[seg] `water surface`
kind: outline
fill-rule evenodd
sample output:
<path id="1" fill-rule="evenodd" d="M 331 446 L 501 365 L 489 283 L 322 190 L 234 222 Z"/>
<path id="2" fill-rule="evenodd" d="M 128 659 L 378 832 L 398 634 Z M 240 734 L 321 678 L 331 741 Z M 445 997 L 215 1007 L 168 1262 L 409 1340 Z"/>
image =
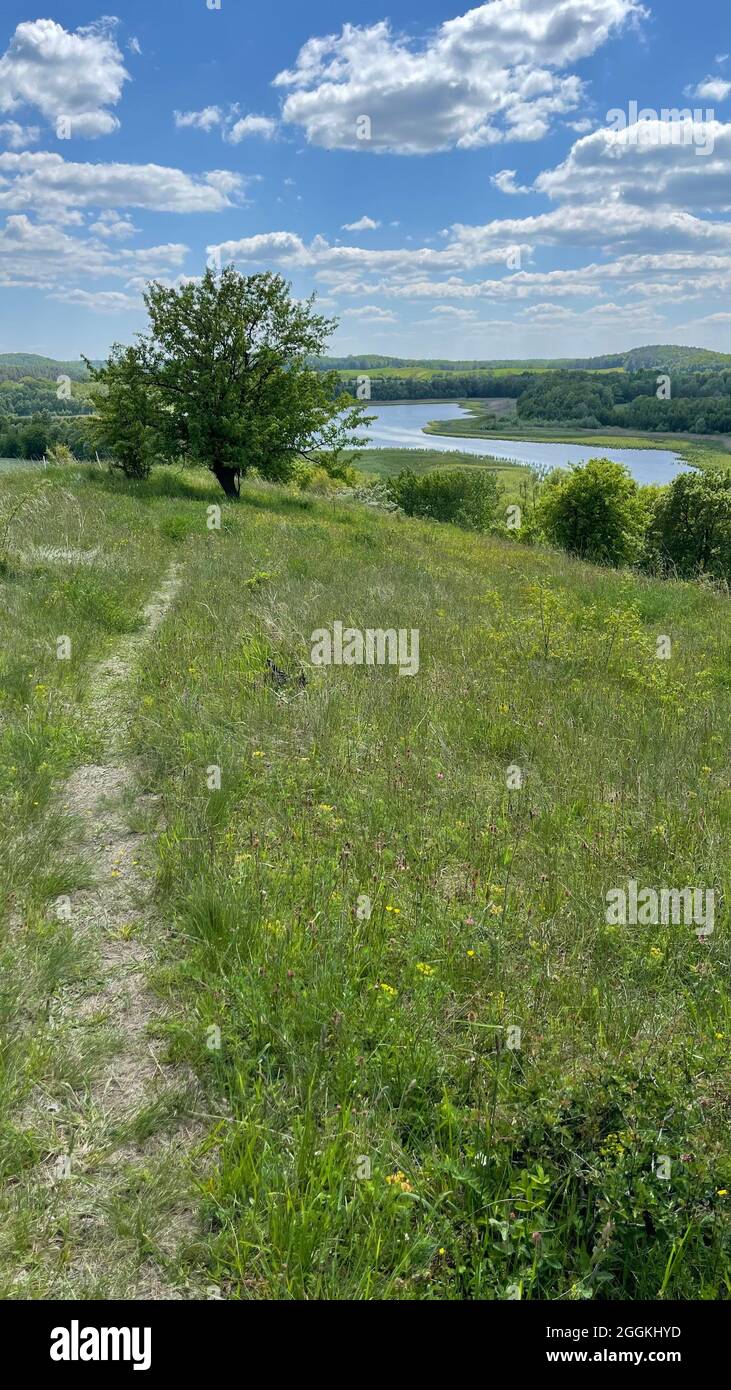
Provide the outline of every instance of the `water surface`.
<path id="1" fill-rule="evenodd" d="M 422 430 L 429 421 L 443 421 L 469 417 L 471 413 L 454 402 L 439 403 L 417 402 L 388 404 L 379 402 L 367 405 L 367 414 L 376 417 L 369 429 L 363 431 L 371 447 L 416 448 L 439 451 L 452 450 L 483 457 L 491 456 L 518 463 L 555 468 L 601 456 L 625 464 L 637 482 L 643 484 L 662 484 L 672 481 L 679 471 L 689 467 L 672 450 L 608 448 L 596 441 L 581 445 L 555 442 L 507 440 L 494 437 L 476 438 L 451 437 L 426 434 Z"/>

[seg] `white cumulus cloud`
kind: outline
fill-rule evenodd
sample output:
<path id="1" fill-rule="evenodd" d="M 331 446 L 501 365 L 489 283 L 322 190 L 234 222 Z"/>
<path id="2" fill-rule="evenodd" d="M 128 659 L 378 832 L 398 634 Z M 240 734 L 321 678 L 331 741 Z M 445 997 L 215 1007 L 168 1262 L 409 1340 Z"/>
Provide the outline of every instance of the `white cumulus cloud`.
<path id="1" fill-rule="evenodd" d="M 38 19 L 19 23 L 0 62 L 0 111 L 11 112 L 29 106 L 38 110 L 53 125 L 61 118 L 69 119 L 73 136 L 90 138 L 110 133 L 118 128 L 120 121 L 108 110 L 119 102 L 124 82 L 129 79 L 114 35 L 115 20 L 104 20 L 69 32 L 53 19 Z"/>
<path id="2" fill-rule="evenodd" d="M 381 225 L 379 221 L 374 220 L 365 214 L 358 220 L 347 224 L 343 224 L 341 229 L 353 232 L 368 230 L 375 230 Z"/>
<path id="3" fill-rule="evenodd" d="M 215 127 L 221 125 L 223 118 L 223 113 L 219 107 L 211 105 L 197 111 L 182 112 L 175 110 L 174 115 L 175 125 L 179 128 L 196 128 L 208 132 Z"/>
<path id="4" fill-rule="evenodd" d="M 516 184 L 516 170 L 505 169 L 500 171 L 491 177 L 491 183 L 502 192 L 509 195 L 515 195 L 526 194 L 530 192 L 530 188 L 522 186 Z"/>
<path id="5" fill-rule="evenodd" d="M 466 321 L 476 318 L 476 311 L 471 309 L 466 309 L 451 305 L 436 305 L 430 310 L 431 314 L 437 316 L 443 320 Z"/>
<path id="6" fill-rule="evenodd" d="M 347 312 L 349 317 L 358 318 L 365 322 L 378 323 L 393 323 L 397 322 L 396 315 L 391 311 L 376 305 L 365 305 L 358 308 L 348 308 Z"/>
<path id="7" fill-rule="evenodd" d="M 692 98 L 722 102 L 731 94 L 731 82 L 719 76 L 708 76 L 695 86 L 686 88 L 684 94 Z"/>
<path id="8" fill-rule="evenodd" d="M 174 243 L 137 249 L 113 247 L 95 238 L 73 235 L 51 223 L 33 222 L 25 213 L 8 216 L 4 227 L 0 229 L 0 283 L 32 286 L 48 290 L 70 291 L 78 288 L 78 281 L 112 277 L 125 282 L 125 290 L 133 280 L 163 277 L 180 268 L 188 252 L 186 244 Z"/>
<path id="9" fill-rule="evenodd" d="M 294 67 L 278 73 L 274 85 L 289 89 L 283 107 L 283 120 L 302 126 L 309 142 L 326 147 L 406 154 L 486 145 L 505 140 L 535 140 L 546 134 L 554 117 L 575 110 L 583 93 L 582 79 L 565 69 L 596 51 L 627 22 L 646 13 L 638 0 L 492 0 L 442 24 L 420 45 L 394 30 L 387 19 L 364 27 L 346 23 L 340 33 L 309 39 L 300 50 Z"/>
<path id="10" fill-rule="evenodd" d="M 226 137 L 229 142 L 235 144 L 249 137 L 257 137 L 269 140 L 273 138 L 277 131 L 277 121 L 272 118 L 260 115 L 249 114 L 235 122 L 228 132 Z"/>
<path id="11" fill-rule="evenodd" d="M 37 143 L 40 137 L 40 131 L 37 126 L 31 127 L 25 126 L 12 119 L 11 121 L 0 122 L 0 139 L 12 150 L 21 150 L 30 144 Z"/>
<path id="12" fill-rule="evenodd" d="M 124 240 L 134 235 L 138 230 L 130 219 L 121 217 L 113 210 L 103 211 L 97 221 L 91 224 L 89 230 L 97 235 L 109 240 Z"/>
<path id="13" fill-rule="evenodd" d="M 61 155 L 48 152 L 7 152 L 0 154 L 0 208 L 15 210 L 39 209 L 48 214 L 75 208 L 106 208 L 135 207 L 168 212 L 217 212 L 233 205 L 232 197 L 242 192 L 246 184 L 244 177 L 228 171 L 214 171 L 201 176 L 187 174 L 179 169 L 152 164 L 86 163 L 65 161 Z"/>
<path id="14" fill-rule="evenodd" d="M 81 288 L 70 288 L 72 289 L 54 291 L 49 297 L 67 303 L 80 305 L 98 313 L 111 313 L 122 311 L 138 310 L 144 306 L 140 294 L 130 294 L 120 291 L 88 291 Z"/>
<path id="15" fill-rule="evenodd" d="M 632 203 L 731 210 L 731 125 L 715 121 L 697 121 L 686 117 L 681 120 L 643 120 L 624 129 L 604 127 L 575 142 L 567 158 L 557 167 L 538 176 L 534 187 L 553 198 L 572 199 L 579 203 L 587 197 L 594 201 L 599 190 L 604 198 L 619 198 Z"/>
<path id="16" fill-rule="evenodd" d="M 232 105 L 226 110 L 216 105 L 210 105 L 201 109 L 183 112 L 177 110 L 173 113 L 176 128 L 194 128 L 208 133 L 215 128 L 220 129 L 222 138 L 229 143 L 236 144 L 247 138 L 256 137 L 267 140 L 274 139 L 278 130 L 278 123 L 276 119 L 263 115 L 249 114 L 242 117 L 238 105 Z"/>

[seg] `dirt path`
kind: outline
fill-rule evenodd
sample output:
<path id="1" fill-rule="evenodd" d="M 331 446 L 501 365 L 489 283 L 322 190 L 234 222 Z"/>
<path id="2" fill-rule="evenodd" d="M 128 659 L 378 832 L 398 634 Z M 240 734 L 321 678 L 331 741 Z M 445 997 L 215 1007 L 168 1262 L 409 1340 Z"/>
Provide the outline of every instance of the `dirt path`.
<path id="1" fill-rule="evenodd" d="M 156 797 L 135 795 L 135 768 L 125 757 L 128 680 L 173 600 L 180 580 L 175 566 L 145 609 L 143 625 L 91 674 L 90 716 L 100 735 L 103 757 L 99 764 L 80 767 L 63 787 L 59 804 L 85 827 L 77 847 L 92 869 L 93 885 L 56 904 L 69 918 L 79 950 L 92 952 L 94 971 L 53 1006 L 67 1029 L 70 1010 L 80 1052 L 91 1061 L 83 1088 L 72 1088 L 65 1105 L 43 1106 L 43 1097 L 35 1097 L 25 1121 L 41 1128 L 46 1137 L 42 1189 L 35 1198 L 50 1248 L 38 1254 L 45 1298 L 132 1298 L 177 1299 L 200 1295 L 187 1286 L 179 1261 L 181 1250 L 195 1238 L 195 1200 L 191 1195 L 189 1155 L 198 1133 L 188 1117 L 195 1108 L 195 1081 L 186 1069 L 164 1063 L 165 1044 L 152 1035 L 164 1020 L 160 1002 L 145 983 L 168 929 L 152 903 L 150 850 L 156 824 Z M 130 822 L 147 827 L 145 834 L 130 828 Z M 29 1275 L 20 1272 L 17 1281 L 20 1286 Z"/>

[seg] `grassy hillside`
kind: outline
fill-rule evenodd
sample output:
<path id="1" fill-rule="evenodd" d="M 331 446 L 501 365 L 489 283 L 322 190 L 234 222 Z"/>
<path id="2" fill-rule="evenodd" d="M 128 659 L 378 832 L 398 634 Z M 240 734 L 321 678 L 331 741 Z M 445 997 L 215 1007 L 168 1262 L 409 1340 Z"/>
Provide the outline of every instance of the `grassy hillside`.
<path id="1" fill-rule="evenodd" d="M 207 507 L 223 498 L 201 478 L 160 477 L 132 487 L 95 469 L 52 476 L 49 503 L 19 526 L 1 588 L 0 761 L 5 1052 L 0 1290 L 6 1296 L 117 1297 L 159 1281 L 182 1292 L 213 1286 L 235 1299 L 719 1299 L 731 1292 L 728 1210 L 729 875 L 731 691 L 730 599 L 701 586 L 651 582 L 490 538 L 261 485 L 246 486 L 239 505 L 223 504 L 222 530 L 207 530 Z M 114 758 L 135 770 L 137 796 L 123 798 L 131 855 L 146 871 L 160 928 L 142 928 L 139 905 L 104 927 L 88 960 L 75 948 L 74 921 L 58 922 L 50 904 L 89 878 L 55 798 L 72 768 L 107 757 L 93 662 L 124 644 L 173 558 L 181 584 L 167 616 L 122 688 Z M 101 980 L 111 939 L 141 944 L 138 964 L 155 988 L 159 1015 L 147 1025 L 162 1071 L 191 1070 L 193 1087 L 164 1105 L 131 1088 L 124 1124 L 101 1126 L 94 1083 L 113 1053 L 123 1089 L 131 1075 Z M 716 931 L 702 940 L 689 926 L 607 926 L 604 895 L 633 878 L 643 885 L 716 888 Z M 410 678 L 389 667 L 310 667 L 310 633 L 339 619 L 347 626 L 419 629 L 420 671 Z M 74 1146 L 68 1185 L 48 1184 L 48 1163 Z M 21 472 L 3 477 L 3 495 L 18 496 L 34 482 Z M 89 1224 L 87 1197 L 106 1182 L 102 1219 Z M 55 660 L 57 634 L 74 635 L 74 660 Z M 657 637 L 671 636 L 671 660 L 657 660 Z M 289 678 L 267 679 L 267 657 Z"/>

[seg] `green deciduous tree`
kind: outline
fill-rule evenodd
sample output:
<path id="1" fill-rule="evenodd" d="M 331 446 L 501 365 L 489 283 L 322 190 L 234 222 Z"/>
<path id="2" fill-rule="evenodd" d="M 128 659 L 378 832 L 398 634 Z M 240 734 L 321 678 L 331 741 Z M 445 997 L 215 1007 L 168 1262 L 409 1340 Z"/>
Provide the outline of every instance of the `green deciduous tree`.
<path id="1" fill-rule="evenodd" d="M 356 448 L 363 442 L 352 434 L 362 412 L 350 399 L 334 398 L 334 374 L 312 371 L 309 359 L 320 355 L 337 322 L 316 314 L 313 297 L 297 302 L 283 277 L 267 272 L 244 276 L 228 265 L 219 275 L 209 269 L 201 280 L 172 288 L 153 281 L 144 295 L 151 328 L 122 359 L 129 364 L 133 389 L 145 391 L 159 451 L 168 459 L 184 454 L 193 462 L 208 466 L 229 496 L 238 495 L 240 476 L 255 467 L 265 478 L 285 481 L 298 457 L 315 458 L 324 465 L 343 450 Z M 124 382 L 117 363 L 110 361 L 98 376 L 102 380 Z"/>

